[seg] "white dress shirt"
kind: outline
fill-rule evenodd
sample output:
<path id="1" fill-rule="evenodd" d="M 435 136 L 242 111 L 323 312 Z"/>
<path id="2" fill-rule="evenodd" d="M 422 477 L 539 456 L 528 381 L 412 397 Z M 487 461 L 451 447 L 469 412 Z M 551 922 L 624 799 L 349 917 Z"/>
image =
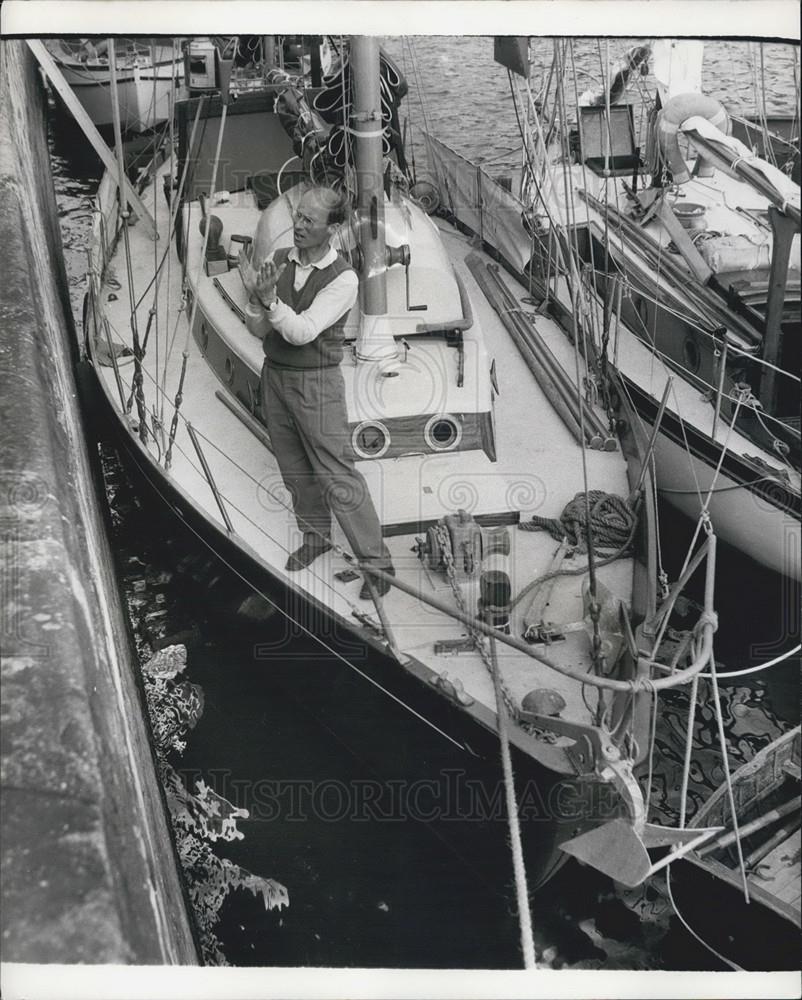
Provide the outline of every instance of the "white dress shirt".
<path id="1" fill-rule="evenodd" d="M 312 342 L 317 336 L 347 313 L 355 303 L 358 293 L 358 277 L 351 268 L 340 274 L 319 291 L 309 308 L 298 314 L 289 305 L 278 299 L 271 308 L 265 308 L 252 297 L 247 304 L 245 311 L 247 328 L 252 335 L 262 338 L 266 335 L 269 322 L 289 344 L 299 346 Z M 315 268 L 321 270 L 333 263 L 338 255 L 331 246 L 324 256 L 317 261 L 306 265 L 301 262 L 294 246 L 289 252 L 287 260 L 295 262 L 294 290 L 298 292 L 303 288 Z M 272 253 L 267 259 L 272 260 Z"/>

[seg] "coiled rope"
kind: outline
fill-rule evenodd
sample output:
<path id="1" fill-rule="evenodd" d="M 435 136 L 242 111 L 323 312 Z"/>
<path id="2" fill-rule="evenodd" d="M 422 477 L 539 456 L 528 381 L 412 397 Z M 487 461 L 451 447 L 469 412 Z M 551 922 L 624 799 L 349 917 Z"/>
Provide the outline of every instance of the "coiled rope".
<path id="1" fill-rule="evenodd" d="M 629 549 L 638 523 L 636 510 L 625 503 L 620 497 L 600 491 L 588 491 L 589 504 L 584 503 L 584 493 L 579 493 L 569 502 L 559 520 L 533 516 L 531 521 L 518 524 L 518 528 L 525 531 L 548 530 L 556 540 L 577 538 L 574 544 L 582 547 L 582 551 L 587 551 L 586 510 L 590 506 L 591 537 L 595 548 L 606 546 L 605 539 L 610 540 L 615 536 L 618 547 L 595 564 L 597 568 L 610 564 L 622 556 Z M 511 607 L 517 606 L 526 595 L 549 579 L 560 576 L 576 576 L 588 572 L 588 565 L 570 569 L 560 568 L 546 573 L 527 583 L 511 601 Z M 626 534 L 618 529 L 625 519 L 627 523 Z"/>
<path id="2" fill-rule="evenodd" d="M 635 521 L 635 513 L 620 496 L 597 490 L 590 490 L 587 504 L 584 491 L 579 493 L 566 505 L 559 519 L 549 518 L 533 515 L 531 521 L 520 524 L 518 529 L 526 531 L 546 530 L 558 541 L 565 539 L 580 553 L 587 552 L 588 524 L 587 506 L 590 506 L 590 534 L 594 550 L 607 549 L 617 550 L 628 544 Z"/>

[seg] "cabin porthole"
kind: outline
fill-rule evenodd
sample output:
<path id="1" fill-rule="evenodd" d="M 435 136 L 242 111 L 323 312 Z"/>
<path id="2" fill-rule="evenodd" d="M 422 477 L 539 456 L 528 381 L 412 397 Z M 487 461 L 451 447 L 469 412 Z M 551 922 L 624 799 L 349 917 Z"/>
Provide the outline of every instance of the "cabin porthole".
<path id="1" fill-rule="evenodd" d="M 455 449 L 458 445 L 462 436 L 462 426 L 455 417 L 443 413 L 429 418 L 424 429 L 424 438 L 428 446 L 435 451 L 447 451 Z"/>
<path id="2" fill-rule="evenodd" d="M 352 445 L 358 457 L 365 459 L 374 459 L 381 458 L 388 451 L 390 444 L 390 434 L 385 425 L 379 421 L 361 421 L 354 430 L 352 434 Z"/>
<path id="3" fill-rule="evenodd" d="M 199 335 L 199 340 L 202 353 L 205 355 L 208 348 L 208 338 L 209 340 L 208 330 L 205 323 L 201 321 Z"/>
<path id="4" fill-rule="evenodd" d="M 225 380 L 229 384 L 233 383 L 234 375 L 234 367 L 230 356 L 227 356 L 225 360 L 224 369 Z"/>
<path id="5" fill-rule="evenodd" d="M 685 339 L 683 347 L 683 357 L 685 366 L 692 374 L 696 374 L 699 370 L 701 362 L 700 352 L 696 341 L 689 337 Z"/>

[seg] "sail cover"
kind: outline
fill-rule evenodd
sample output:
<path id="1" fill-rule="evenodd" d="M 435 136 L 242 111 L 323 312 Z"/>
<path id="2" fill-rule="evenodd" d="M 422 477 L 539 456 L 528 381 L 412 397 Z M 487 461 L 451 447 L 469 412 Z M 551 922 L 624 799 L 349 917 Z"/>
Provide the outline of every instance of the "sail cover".
<path id="1" fill-rule="evenodd" d="M 757 156 L 743 143 L 735 137 L 726 135 L 701 116 L 693 116 L 682 123 L 681 128 L 696 149 L 708 159 L 712 159 L 716 166 L 732 176 L 751 184 L 770 201 L 798 223 L 800 219 L 800 187 L 778 168 Z"/>

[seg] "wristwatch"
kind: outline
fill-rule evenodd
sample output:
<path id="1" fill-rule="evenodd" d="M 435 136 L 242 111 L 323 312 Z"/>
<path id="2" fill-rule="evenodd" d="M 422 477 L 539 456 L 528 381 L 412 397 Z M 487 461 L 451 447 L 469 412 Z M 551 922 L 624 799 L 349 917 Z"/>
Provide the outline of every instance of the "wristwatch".
<path id="1" fill-rule="evenodd" d="M 275 307 L 278 302 L 278 298 L 274 295 L 270 302 L 266 303 L 260 298 L 259 301 L 263 308 L 267 311 L 271 311 Z"/>

